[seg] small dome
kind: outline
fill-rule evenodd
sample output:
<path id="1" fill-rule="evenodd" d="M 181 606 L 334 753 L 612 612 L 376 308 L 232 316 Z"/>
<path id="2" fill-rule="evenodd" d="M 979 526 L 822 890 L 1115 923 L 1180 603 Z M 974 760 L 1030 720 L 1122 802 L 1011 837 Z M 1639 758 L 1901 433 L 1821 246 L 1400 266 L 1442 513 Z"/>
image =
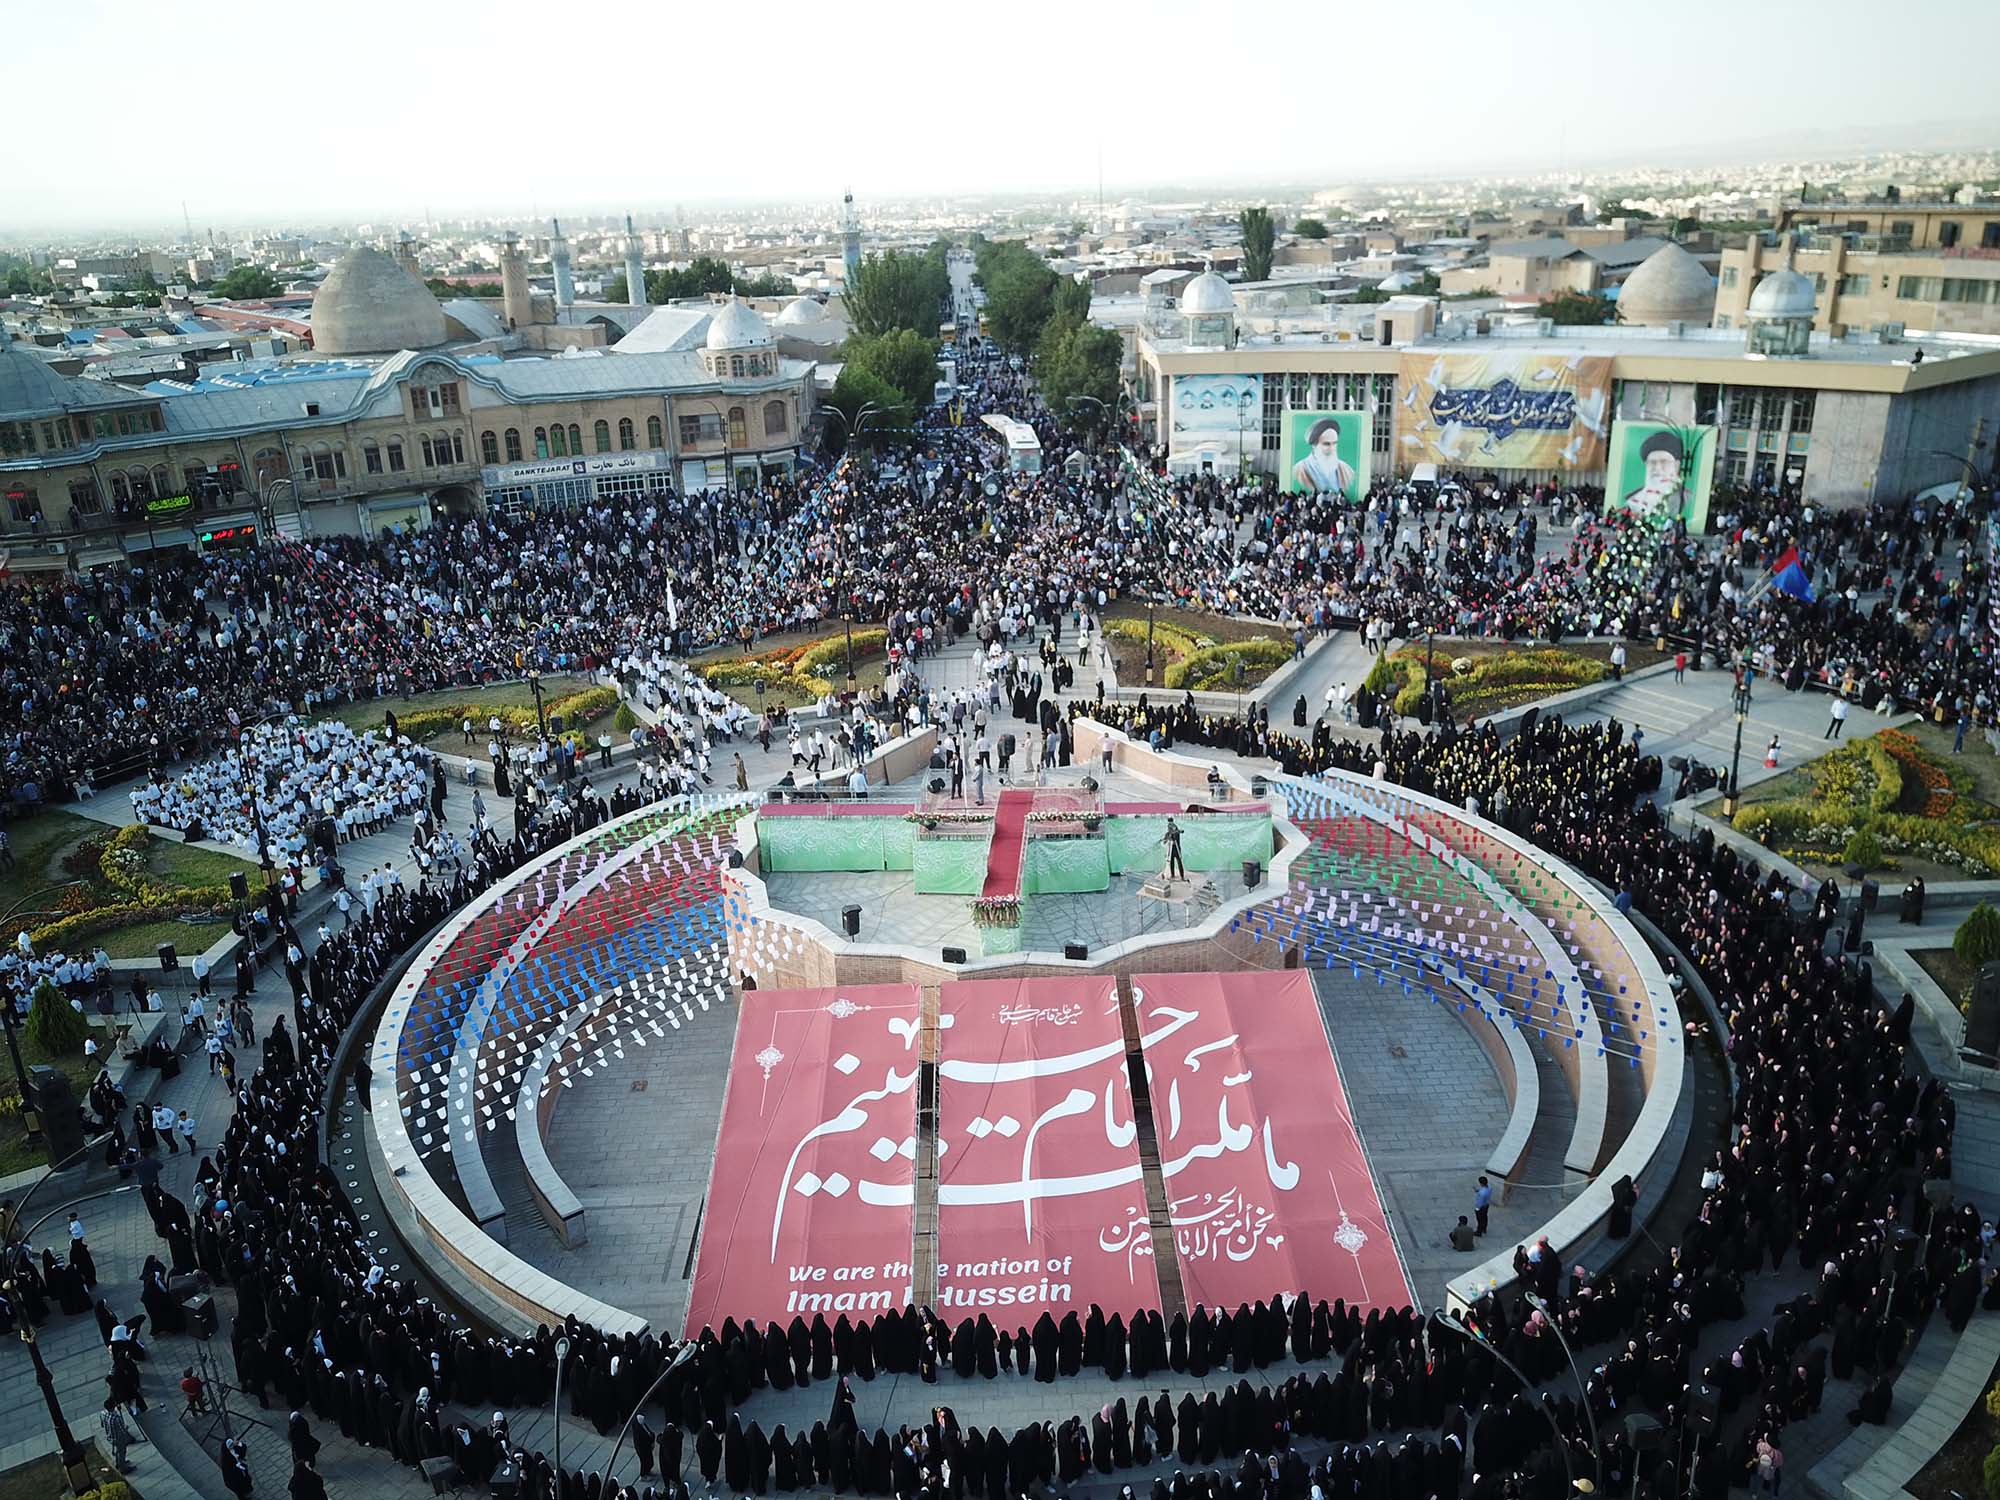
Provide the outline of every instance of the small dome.
<path id="1" fill-rule="evenodd" d="M 1813 281 L 1802 272 L 1788 268 L 1769 273 L 1757 285 L 1750 298 L 1747 310 L 1748 317 L 1754 320 L 1797 318 L 1811 320 L 1816 313 L 1816 295 Z"/>
<path id="2" fill-rule="evenodd" d="M 1620 319 L 1627 324 L 1660 325 L 1676 321 L 1706 326 L 1714 310 L 1715 282 L 1697 260 L 1678 243 L 1668 242 L 1650 256 L 1622 283 L 1617 300 Z"/>
<path id="3" fill-rule="evenodd" d="M 775 318 L 776 326 L 794 328 L 827 322 L 826 309 L 822 303 L 810 296 L 801 296 L 789 303 Z"/>
<path id="4" fill-rule="evenodd" d="M 447 333 L 444 312 L 427 287 L 387 255 L 368 245 L 351 250 L 336 264 L 314 296 L 311 320 L 314 349 L 321 354 L 383 353 L 432 347 L 446 342 Z"/>
<path id="5" fill-rule="evenodd" d="M 712 352 L 743 350 L 772 347 L 774 340 L 769 326 L 761 316 L 745 302 L 733 298 L 712 317 L 706 336 L 705 347 Z"/>
<path id="6" fill-rule="evenodd" d="M 1229 283 L 1217 273 L 1211 270 L 1193 278 L 1182 291 L 1178 306 L 1183 314 L 1191 316 L 1233 313 L 1236 309 L 1234 292 Z"/>

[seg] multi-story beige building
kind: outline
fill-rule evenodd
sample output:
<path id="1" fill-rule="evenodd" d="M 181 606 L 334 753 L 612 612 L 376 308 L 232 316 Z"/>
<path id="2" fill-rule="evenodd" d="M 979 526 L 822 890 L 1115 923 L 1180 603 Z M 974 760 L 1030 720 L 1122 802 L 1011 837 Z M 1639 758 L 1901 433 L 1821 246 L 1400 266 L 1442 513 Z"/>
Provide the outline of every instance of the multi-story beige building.
<path id="1" fill-rule="evenodd" d="M 505 357 L 486 344 L 222 364 L 193 381 L 137 388 L 60 374 L 24 346 L 0 342 L 0 535 L 12 572 L 103 566 L 156 549 L 245 545 L 269 528 L 283 534 L 373 535 L 391 524 L 422 525 L 437 511 L 570 505 L 617 494 L 746 487 L 791 472 L 814 409 L 814 361 L 787 355 L 809 323 L 797 311 L 771 325 L 745 302 L 706 308 L 661 308 L 627 339 L 642 352 L 600 351 L 578 357 Z M 315 323 L 339 330 L 342 348 L 366 351 L 398 332 L 444 333 L 438 313 L 415 304 L 421 282 L 363 307 L 317 307 Z"/>
<path id="2" fill-rule="evenodd" d="M 2000 204 L 1972 204 L 1886 202 L 1857 205 L 1796 204 L 1783 209 L 1778 229 L 1722 254 L 1715 318 L 1719 328 L 1740 328 L 1756 285 L 1768 274 L 1787 265 L 1809 277 L 1815 289 L 1814 330 L 1832 335 L 1895 324 L 1935 332 L 2000 333 Z"/>

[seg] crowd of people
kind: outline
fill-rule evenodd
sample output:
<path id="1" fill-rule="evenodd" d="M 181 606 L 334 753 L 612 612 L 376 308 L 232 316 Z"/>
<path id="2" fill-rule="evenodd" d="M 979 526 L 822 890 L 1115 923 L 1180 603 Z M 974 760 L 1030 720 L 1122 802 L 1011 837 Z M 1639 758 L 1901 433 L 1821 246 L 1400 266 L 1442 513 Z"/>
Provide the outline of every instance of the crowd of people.
<path id="1" fill-rule="evenodd" d="M 665 714 L 647 787 L 606 799 L 541 767 L 522 781 L 512 839 L 478 820 L 465 842 L 419 826 L 431 873 L 380 888 L 308 954 L 279 898 L 265 912 L 293 998 L 199 1169 L 192 1208 L 145 1176 L 145 1201 L 167 1255 L 144 1270 L 146 1316 L 157 1334 L 178 1326 L 172 1277 L 198 1271 L 233 1292 L 230 1344 L 240 1387 L 291 1410 L 295 1493 L 315 1494 L 314 1419 L 408 1464 L 447 1454 L 474 1480 L 505 1473 L 534 1500 L 603 1500 L 620 1486 L 556 1466 L 473 1412 L 538 1404 L 566 1336 L 574 1411 L 608 1433 L 664 1372 L 634 1458 L 677 1493 L 682 1443 L 735 1493 L 812 1488 L 1005 1500 L 1173 1456 L 1153 1499 L 1373 1494 L 1554 1498 L 1585 1473 L 1633 1494 L 1719 1496 L 1736 1477 L 1770 1473 L 1788 1427 L 1819 1406 L 1831 1378 L 1864 1382 L 1852 1420 L 1882 1421 L 1914 1326 L 2000 1302 L 1989 1232 L 1971 1205 L 1935 1208 L 1924 1186 L 1950 1180 L 1953 1101 L 1910 1067 L 1910 1007 L 1884 1012 L 1865 972 L 1825 950 L 1836 907 L 1825 887 L 1802 920 L 1783 885 L 1707 841 L 1674 838 L 1640 794 L 1660 772 L 1616 726 L 1386 730 L 1375 740 L 1273 731 L 1267 713 L 1204 714 L 1190 697 L 1092 710 L 1157 742 L 1221 745 L 1301 774 L 1344 768 L 1487 809 L 1517 832 L 1615 886 L 1677 942 L 1722 1004 L 1735 1091 L 1730 1126 L 1689 1222 L 1653 1226 L 1674 1248 L 1665 1262 L 1591 1277 L 1524 1245 L 1521 1284 L 1480 1300 L 1473 1341 L 1404 1309 L 1359 1311 L 1295 1296 L 1178 1319 L 1113 1314 L 1010 1330 L 909 1309 L 863 1321 L 706 1329 L 683 1364 L 677 1341 L 568 1325 L 519 1340 L 476 1329 L 385 1272 L 318 1146 L 343 1033 L 381 977 L 434 923 L 494 879 L 642 797 L 710 784 L 716 744 L 785 728 L 736 707 L 676 664 L 687 650 L 846 615 L 884 624 L 913 659 L 969 633 L 997 652 L 986 704 L 911 702 L 962 724 L 1008 697 L 1061 753 L 1064 725 L 1012 641 L 1031 624 L 1085 618 L 1132 592 L 1324 630 L 1365 622 L 1495 636 L 1672 633 L 1726 658 L 1748 653 L 1777 678 L 1947 711 L 1991 713 L 1985 576 L 1967 503 L 1900 502 L 1826 514 L 1787 497 L 1727 498 L 1717 540 L 1588 520 L 1551 553 L 1537 512 L 1577 498 L 1523 485 L 1464 484 L 1454 502 L 1384 489 L 1352 508 L 1209 479 L 1130 478 L 1120 456 L 1073 449 L 1018 377 L 995 367 L 981 375 L 980 402 L 1035 422 L 1051 461 L 987 496 L 977 439 L 934 431 L 931 462 L 888 477 L 860 466 L 739 496 L 630 496 L 558 514 L 456 518 L 376 543 L 324 538 L 0 591 L 0 762 L 16 799 L 52 796 L 119 762 L 155 767 L 152 812 L 214 811 L 230 782 L 166 769 L 187 755 L 232 754 L 242 724 L 287 711 L 309 725 L 329 704 L 537 671 L 612 670 Z M 1053 1380 L 1089 1367 L 1119 1378 L 1227 1367 L 1243 1377 L 1289 1360 L 1320 1367 L 1207 1395 L 980 1433 L 942 1405 L 923 1429 L 862 1431 L 848 1383 L 877 1373 Z M 28 1318 L 91 1311 L 75 1254 L 38 1265 L 23 1244 L 10 1251 Z M 740 1419 L 759 1389 L 830 1384 L 829 1418 L 800 1433 Z M 1821 595 L 1811 603 L 1757 587 L 1773 550 L 1806 551 Z M 1565 1365 L 1557 1330 L 1587 1356 L 1580 1397 L 1541 1402 L 1511 1379 L 1553 1380 Z M 1702 1440 L 1635 1451 L 1616 1418 L 1638 1408 Z M 1812 1286 L 1774 1307 L 1756 1276 L 1796 1255 Z M 112 1350 L 111 1403 L 144 1403 L 134 1353 Z M 341 780 L 336 805 L 376 806 L 383 789 Z M 290 765 L 315 763 L 302 742 L 327 729 L 282 729 Z M 290 789 L 292 808 L 325 817 L 319 783 Z M 411 757 L 419 806 L 442 772 Z M 910 703 L 880 705 L 882 735 Z"/>

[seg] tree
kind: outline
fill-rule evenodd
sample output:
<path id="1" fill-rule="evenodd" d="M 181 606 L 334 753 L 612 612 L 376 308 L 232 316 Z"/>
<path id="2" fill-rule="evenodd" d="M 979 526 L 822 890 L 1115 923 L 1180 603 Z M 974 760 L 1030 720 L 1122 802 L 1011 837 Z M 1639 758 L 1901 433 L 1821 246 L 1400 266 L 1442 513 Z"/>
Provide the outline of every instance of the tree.
<path id="1" fill-rule="evenodd" d="M 1953 941 L 1954 952 L 1961 961 L 1975 968 L 2000 957 L 2000 910 L 1982 900 L 1968 915 L 1956 930 Z"/>
<path id="2" fill-rule="evenodd" d="M 974 247 L 978 279 L 988 295 L 985 312 L 992 335 L 1005 348 L 1017 353 L 1033 349 L 1054 313 L 1057 276 L 1040 257 L 1017 242 L 991 242 L 975 236 Z"/>
<path id="3" fill-rule="evenodd" d="M 1079 324 L 1087 321 L 1092 297 L 1091 289 L 1088 283 L 1065 276 L 1057 279 L 1051 292 L 1051 326 L 1058 324 Z"/>
<path id="4" fill-rule="evenodd" d="M 461 280 L 450 280 L 439 278 L 430 278 L 425 282 L 430 291 L 440 299 L 461 298 L 500 298 L 504 291 L 498 283 L 488 282 L 473 283 Z"/>
<path id="5" fill-rule="evenodd" d="M 23 295 L 29 292 L 33 284 L 29 270 L 24 266 L 16 265 L 8 268 L 5 274 L 5 291 L 11 295 Z"/>
<path id="6" fill-rule="evenodd" d="M 856 426 L 865 407 L 877 408 L 860 434 L 868 443 L 885 441 L 887 430 L 912 426 L 912 409 L 903 403 L 902 393 L 870 371 L 858 367 L 850 360 L 843 368 L 828 403 L 840 411 L 846 420 L 838 425 L 839 439 L 828 446 L 842 449 L 856 437 Z"/>
<path id="7" fill-rule="evenodd" d="M 210 290 L 214 296 L 229 300 L 253 300 L 274 297 L 282 291 L 282 285 L 270 271 L 258 266 L 245 265 L 236 267 L 213 284 Z"/>
<path id="8" fill-rule="evenodd" d="M 1324 240 L 1330 235 L 1327 227 L 1322 221 L 1316 218 L 1309 217 L 1300 219 L 1294 226 L 1294 232 L 1303 239 Z"/>
<path id="9" fill-rule="evenodd" d="M 894 392 L 898 403 L 915 410 L 929 405 L 938 376 L 936 342 L 906 328 L 898 328 L 872 338 L 853 336 L 846 343 L 844 368 L 867 373 Z"/>
<path id="10" fill-rule="evenodd" d="M 64 1056 L 81 1050 L 90 1028 L 84 1016 L 74 1008 L 55 985 L 45 979 L 37 985 L 26 1024 L 27 1038 L 50 1057 Z"/>
<path id="11" fill-rule="evenodd" d="M 736 294 L 747 297 L 776 297 L 793 295 L 797 290 L 795 282 L 767 271 L 750 277 L 736 277 L 733 288 Z"/>
<path id="12" fill-rule="evenodd" d="M 1118 394 L 1123 342 L 1116 332 L 1080 321 L 1050 322 L 1036 353 L 1035 374 L 1040 393 L 1048 408 L 1067 426 L 1099 428 L 1111 419 Z"/>
<path id="13" fill-rule="evenodd" d="M 1243 243 L 1243 279 L 1252 282 L 1268 280 L 1270 276 L 1275 235 L 1274 223 L 1266 207 L 1244 209 L 1239 216 L 1239 227 Z"/>
<path id="14" fill-rule="evenodd" d="M 899 328 L 934 335 L 939 325 L 941 306 L 948 292 L 948 275 L 941 256 L 908 254 L 892 251 L 862 260 L 844 294 L 845 310 L 856 333 L 870 338 Z"/>
<path id="15" fill-rule="evenodd" d="M 1607 321 L 1607 304 L 1591 294 L 1566 291 L 1537 303 L 1538 316 L 1547 318 L 1559 325 L 1576 326 L 1601 325 Z"/>

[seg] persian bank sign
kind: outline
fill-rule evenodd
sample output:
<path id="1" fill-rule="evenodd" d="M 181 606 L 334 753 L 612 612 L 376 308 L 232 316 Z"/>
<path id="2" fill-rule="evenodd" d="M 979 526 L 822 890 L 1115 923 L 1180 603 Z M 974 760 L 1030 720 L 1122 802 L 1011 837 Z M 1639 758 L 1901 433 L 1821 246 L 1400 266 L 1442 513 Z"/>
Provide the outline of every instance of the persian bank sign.
<path id="1" fill-rule="evenodd" d="M 1526 351 L 1471 354 L 1407 354 L 1401 362 L 1397 450 L 1398 468 L 1429 462 L 1450 468 L 1593 471 L 1603 468 L 1609 423 L 1609 358 Z"/>
<path id="2" fill-rule="evenodd" d="M 482 471 L 482 480 L 487 486 L 519 484 L 533 481 L 662 470 L 667 468 L 666 455 L 651 450 L 623 452 L 582 457 L 545 460 L 485 467 Z"/>

